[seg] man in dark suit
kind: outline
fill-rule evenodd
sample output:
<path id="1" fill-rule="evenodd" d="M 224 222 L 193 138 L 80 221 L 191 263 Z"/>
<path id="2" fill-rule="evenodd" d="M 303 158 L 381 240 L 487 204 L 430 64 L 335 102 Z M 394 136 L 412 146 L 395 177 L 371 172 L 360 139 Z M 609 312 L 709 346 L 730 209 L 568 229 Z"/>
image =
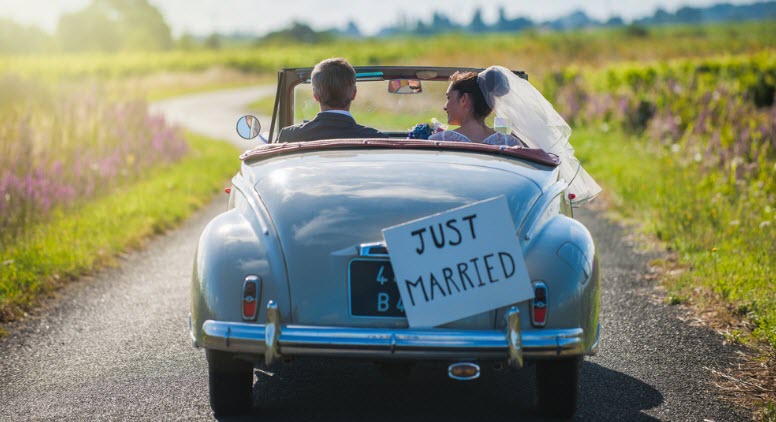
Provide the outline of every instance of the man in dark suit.
<path id="1" fill-rule="evenodd" d="M 320 111 L 312 121 L 284 128 L 279 132 L 278 142 L 293 142 L 343 138 L 387 138 L 387 135 L 373 128 L 357 124 L 355 120 L 349 111 L 351 103 L 356 95 L 356 74 L 354 68 L 343 58 L 331 58 L 318 63 L 311 74 L 311 80 L 314 99 L 319 103 Z"/>

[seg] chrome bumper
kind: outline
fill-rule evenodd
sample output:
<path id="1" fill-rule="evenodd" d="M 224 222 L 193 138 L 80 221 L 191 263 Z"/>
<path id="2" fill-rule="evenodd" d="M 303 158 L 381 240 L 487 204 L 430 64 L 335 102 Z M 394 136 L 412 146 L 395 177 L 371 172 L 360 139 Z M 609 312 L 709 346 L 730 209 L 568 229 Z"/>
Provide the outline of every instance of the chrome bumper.
<path id="1" fill-rule="evenodd" d="M 523 358 L 548 358 L 589 354 L 595 351 L 585 349 L 583 329 L 544 329 L 520 333 L 519 310 L 515 306 L 507 312 L 507 330 L 403 329 L 386 329 L 281 325 L 276 304 L 269 302 L 267 309 L 267 324 L 255 324 L 206 320 L 203 325 L 202 342 L 196 346 L 238 353 L 263 354 L 268 366 L 283 356 L 348 357 L 386 359 L 492 359 L 507 360 L 512 367 L 522 367 Z"/>

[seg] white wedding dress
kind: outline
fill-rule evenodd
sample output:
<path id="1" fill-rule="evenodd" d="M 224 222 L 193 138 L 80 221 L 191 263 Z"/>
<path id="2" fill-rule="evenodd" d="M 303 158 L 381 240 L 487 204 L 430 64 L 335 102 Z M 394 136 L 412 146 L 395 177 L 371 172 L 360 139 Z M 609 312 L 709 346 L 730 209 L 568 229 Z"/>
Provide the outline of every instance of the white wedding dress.
<path id="1" fill-rule="evenodd" d="M 484 141 L 480 142 L 484 144 L 495 145 L 519 146 L 521 142 L 512 136 L 497 132 L 482 140 Z M 432 135 L 427 139 L 431 140 L 444 141 L 463 142 L 476 143 L 464 135 L 453 130 L 448 130 L 439 132 Z"/>

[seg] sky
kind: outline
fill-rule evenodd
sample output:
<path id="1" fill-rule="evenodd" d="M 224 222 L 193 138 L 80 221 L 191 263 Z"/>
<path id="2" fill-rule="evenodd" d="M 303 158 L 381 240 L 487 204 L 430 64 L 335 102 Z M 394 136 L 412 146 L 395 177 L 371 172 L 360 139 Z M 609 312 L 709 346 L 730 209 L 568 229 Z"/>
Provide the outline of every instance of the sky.
<path id="1" fill-rule="evenodd" d="M 185 33 L 205 35 L 215 32 L 223 33 L 246 32 L 260 35 L 286 27 L 295 20 L 309 24 L 315 29 L 344 28 L 350 19 L 357 23 L 362 33 L 370 35 L 389 25 L 397 23 L 401 16 L 429 21 L 433 12 L 440 11 L 459 23 L 468 23 L 475 9 L 481 7 L 485 22 L 495 22 L 500 6 L 504 6 L 507 18 L 526 17 L 538 22 L 556 18 L 580 9 L 593 18 L 604 20 L 617 15 L 628 21 L 653 14 L 658 7 L 672 13 L 682 6 L 706 6 L 718 3 L 751 4 L 756 0 L 559 0 L 526 1 L 504 0 L 396 0 L 386 1 L 364 0 L 193 0 L 148 0 L 161 10 L 175 37 Z M 34 25 L 54 33 L 60 14 L 82 9 L 92 0 L 0 0 L 0 17 L 10 18 L 20 23 Z"/>

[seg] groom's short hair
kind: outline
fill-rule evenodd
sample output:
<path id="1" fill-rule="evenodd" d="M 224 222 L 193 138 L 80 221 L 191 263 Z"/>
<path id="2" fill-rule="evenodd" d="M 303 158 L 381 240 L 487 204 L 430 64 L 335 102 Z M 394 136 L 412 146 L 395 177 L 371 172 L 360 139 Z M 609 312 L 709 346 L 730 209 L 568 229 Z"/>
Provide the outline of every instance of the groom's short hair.
<path id="1" fill-rule="evenodd" d="M 326 106 L 336 108 L 348 108 L 355 93 L 356 87 L 356 74 L 354 69 L 344 58 L 331 58 L 322 61 L 315 66 L 311 75 L 311 81 L 314 94 L 317 96 L 320 103 Z"/>

